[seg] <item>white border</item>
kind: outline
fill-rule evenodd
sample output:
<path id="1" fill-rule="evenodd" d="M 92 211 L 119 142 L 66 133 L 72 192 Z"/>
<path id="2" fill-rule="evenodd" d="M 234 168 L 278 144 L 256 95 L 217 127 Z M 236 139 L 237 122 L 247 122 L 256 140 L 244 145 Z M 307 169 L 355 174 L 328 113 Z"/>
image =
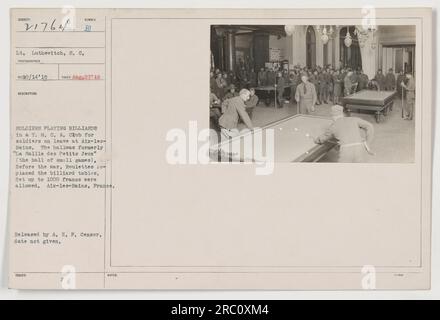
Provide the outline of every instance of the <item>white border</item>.
<path id="1" fill-rule="evenodd" d="M 9 157 L 9 41 L 10 35 L 9 8 L 14 7 L 60 7 L 64 5 L 70 5 L 83 8 L 116 8 L 120 7 L 129 8 L 180 8 L 184 7 L 193 8 L 325 8 L 329 6 L 328 0 L 298 0 L 294 2 L 286 0 L 273 0 L 269 2 L 265 0 L 225 0 L 221 1 L 157 0 L 116 0 L 100 1 L 96 0 L 60 1 L 55 0 L 25 1 L 19 1 L 1 0 L 0 5 L 0 38 L 3 42 L 0 54 L 0 204 L 0 299 L 132 299 L 440 299 L 440 205 L 439 188 L 440 178 L 438 142 L 439 134 L 434 125 L 433 193 L 432 214 L 432 289 L 427 291 L 276 291 L 139 291 L 25 291 L 11 290 L 7 288 L 7 264 L 6 239 Z M 381 7 L 430 7 L 434 8 L 433 25 L 433 41 L 434 59 L 439 58 L 438 49 L 439 36 L 436 32 L 437 28 L 436 13 L 440 6 L 438 0 L 425 1 L 395 0 L 382 1 L 340 0 L 332 0 L 332 8 L 351 8 L 366 5 Z M 440 91 L 440 86 L 437 79 L 438 65 L 434 60 L 434 84 L 433 89 L 434 103 L 437 104 L 436 93 Z M 435 123 L 439 123 L 440 113 L 435 111 L 436 105 L 434 106 Z"/>

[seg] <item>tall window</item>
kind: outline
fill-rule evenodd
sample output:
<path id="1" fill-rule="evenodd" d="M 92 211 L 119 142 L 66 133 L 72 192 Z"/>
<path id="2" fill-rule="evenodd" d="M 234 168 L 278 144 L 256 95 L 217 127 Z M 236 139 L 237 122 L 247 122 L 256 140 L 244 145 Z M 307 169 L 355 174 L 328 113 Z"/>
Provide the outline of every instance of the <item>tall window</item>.
<path id="1" fill-rule="evenodd" d="M 316 65 L 316 39 L 314 30 L 312 26 L 309 26 L 306 31 L 306 63 L 308 68 L 314 68 Z"/>
<path id="2" fill-rule="evenodd" d="M 346 47 L 344 43 L 345 38 L 347 33 L 347 27 L 342 28 L 340 31 L 340 59 L 342 66 L 346 66 L 350 67 L 354 69 L 362 68 L 362 61 L 360 49 L 358 39 L 354 33 L 355 27 L 349 27 L 349 31 L 352 38 L 352 43 L 350 47 Z"/>

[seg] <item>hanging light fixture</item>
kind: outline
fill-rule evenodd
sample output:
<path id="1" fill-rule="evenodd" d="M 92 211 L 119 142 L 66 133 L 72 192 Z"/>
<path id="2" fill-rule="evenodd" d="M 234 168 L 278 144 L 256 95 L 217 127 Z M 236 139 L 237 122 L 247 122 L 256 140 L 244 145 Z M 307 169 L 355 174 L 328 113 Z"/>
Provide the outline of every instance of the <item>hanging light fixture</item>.
<path id="1" fill-rule="evenodd" d="M 321 39 L 324 45 L 328 43 L 328 42 L 332 36 L 334 31 L 332 26 L 325 26 L 325 25 L 321 27 L 320 25 L 316 25 L 315 27 L 318 33 L 320 33 L 321 37 Z"/>
<path id="2" fill-rule="evenodd" d="M 327 29 L 325 25 L 322 31 L 322 34 L 321 39 L 324 45 L 328 43 L 329 39 L 329 37 L 327 33 Z"/>
<path id="3" fill-rule="evenodd" d="M 285 29 L 286 34 L 289 36 L 293 35 L 293 34 L 295 30 L 295 26 L 293 25 L 285 25 L 284 29 Z"/>
<path id="4" fill-rule="evenodd" d="M 346 47 L 350 47 L 352 43 L 352 38 L 349 31 L 349 27 L 347 25 L 347 31 L 344 41 L 344 43 Z"/>

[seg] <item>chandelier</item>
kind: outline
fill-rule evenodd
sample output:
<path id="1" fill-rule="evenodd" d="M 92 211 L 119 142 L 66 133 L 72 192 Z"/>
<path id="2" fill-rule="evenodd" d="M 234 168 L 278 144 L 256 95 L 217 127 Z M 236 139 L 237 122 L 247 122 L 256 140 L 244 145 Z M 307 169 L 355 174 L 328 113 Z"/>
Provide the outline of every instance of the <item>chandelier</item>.
<path id="1" fill-rule="evenodd" d="M 362 28 L 362 29 L 356 26 L 354 31 L 354 35 L 357 37 L 360 49 L 365 47 L 365 43 L 371 38 L 371 49 L 376 49 L 375 32 L 377 31 L 377 27 L 375 26 L 371 26 L 366 28 Z M 350 33 L 349 28 L 347 25 L 347 32 L 344 41 L 344 43 L 346 47 L 350 47 L 352 45 L 353 39 Z"/>
<path id="2" fill-rule="evenodd" d="M 325 25 L 321 27 L 322 26 L 318 25 L 317 24 L 316 29 L 320 35 L 323 44 L 327 44 L 329 40 L 333 35 L 334 32 L 333 27 L 334 26 L 327 26 Z"/>
<path id="3" fill-rule="evenodd" d="M 293 34 L 295 30 L 295 26 L 293 25 L 285 25 L 284 29 L 285 29 L 286 34 L 289 36 L 293 35 Z"/>
<path id="4" fill-rule="evenodd" d="M 344 41 L 344 43 L 347 48 L 350 47 L 353 41 L 349 31 L 349 27 L 347 25 L 347 31 Z"/>

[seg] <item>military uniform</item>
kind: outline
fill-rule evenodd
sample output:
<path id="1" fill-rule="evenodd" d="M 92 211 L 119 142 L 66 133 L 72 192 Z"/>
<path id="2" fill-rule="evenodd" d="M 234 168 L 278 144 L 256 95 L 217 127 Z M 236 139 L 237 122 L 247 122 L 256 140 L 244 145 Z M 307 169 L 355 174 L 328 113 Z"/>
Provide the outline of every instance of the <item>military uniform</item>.
<path id="1" fill-rule="evenodd" d="M 406 101 L 404 110 L 405 112 L 405 118 L 411 120 L 413 120 L 412 119 L 414 115 L 415 95 L 415 80 L 413 77 L 409 78 L 405 88 L 406 90 Z"/>
<path id="2" fill-rule="evenodd" d="M 314 104 L 315 106 L 317 100 L 317 96 L 316 92 L 315 85 L 310 82 L 305 82 L 307 83 L 302 83 L 297 86 L 295 95 L 295 99 L 297 102 L 299 106 L 299 112 L 302 114 L 306 114 L 310 113 L 314 111 Z"/>
<path id="3" fill-rule="evenodd" d="M 384 90 L 385 88 L 385 76 L 381 73 L 377 73 L 375 77 L 377 84 L 378 82 L 379 90 Z"/>
<path id="4" fill-rule="evenodd" d="M 385 82 L 385 90 L 390 91 L 391 91 L 395 90 L 396 84 L 396 80 L 395 75 L 391 72 L 390 72 L 386 74 L 384 82 Z"/>
<path id="5" fill-rule="evenodd" d="M 251 119 L 252 117 L 252 116 L 254 108 L 258 103 L 259 99 L 257 95 L 255 94 L 253 95 L 251 95 L 249 99 L 245 104 L 246 108 L 245 109 L 248 114 Z"/>
<path id="6" fill-rule="evenodd" d="M 318 75 L 319 89 L 319 101 L 322 103 L 327 103 L 328 97 L 328 91 L 327 84 L 326 73 L 321 73 Z"/>
<path id="7" fill-rule="evenodd" d="M 293 74 L 292 76 L 291 74 L 290 85 L 290 99 L 292 103 L 295 99 L 296 88 L 299 84 L 301 81 L 299 74 Z"/>
<path id="8" fill-rule="evenodd" d="M 277 96 L 279 105 L 277 106 L 282 107 L 283 105 L 283 96 L 285 85 L 285 81 L 284 77 L 279 77 L 277 83 Z"/>
<path id="9" fill-rule="evenodd" d="M 334 94 L 333 89 L 334 91 L 333 74 L 329 72 L 325 74 L 327 76 L 325 76 L 327 91 L 327 100 L 331 100 L 335 99 L 333 97 Z"/>
<path id="10" fill-rule="evenodd" d="M 238 96 L 238 93 L 234 92 L 235 93 L 229 92 L 225 94 L 223 100 L 225 100 Z"/>
<path id="11" fill-rule="evenodd" d="M 249 86 L 252 87 L 258 86 L 257 85 L 257 76 L 255 72 L 254 71 L 250 71 L 249 76 Z"/>
<path id="12" fill-rule="evenodd" d="M 238 134 L 238 130 L 237 127 L 240 117 L 248 128 L 253 128 L 252 122 L 249 117 L 245 109 L 246 108 L 245 104 L 243 100 L 240 96 L 237 96 L 224 101 L 222 104 L 222 115 L 219 120 L 219 124 L 223 137 L 228 138 L 232 137 Z"/>
<path id="13" fill-rule="evenodd" d="M 372 141 L 374 133 L 374 129 L 372 124 L 366 121 L 356 117 L 347 117 L 341 116 L 340 118 L 336 119 L 330 127 L 326 131 L 326 132 L 316 139 L 319 144 L 331 138 L 336 138 L 340 146 L 338 162 L 345 163 L 357 163 L 365 161 L 365 156 L 367 152 L 366 146 Z M 365 130 L 365 143 L 361 134 L 361 130 Z"/>
<path id="14" fill-rule="evenodd" d="M 333 97 L 335 102 L 339 102 L 339 100 L 342 94 L 343 80 L 343 75 L 341 74 L 333 74 Z"/>
<path id="15" fill-rule="evenodd" d="M 267 74 L 267 80 L 266 85 L 271 86 L 275 85 L 276 83 L 276 73 L 272 71 L 268 71 Z"/>
<path id="16" fill-rule="evenodd" d="M 265 86 L 267 82 L 267 72 L 263 70 L 262 72 L 261 69 L 258 73 L 258 86 Z"/>
<path id="17" fill-rule="evenodd" d="M 367 89 L 368 84 L 369 80 L 367 75 L 363 73 L 359 75 L 358 80 L 358 86 L 359 90 L 362 90 Z"/>
<path id="18" fill-rule="evenodd" d="M 347 74 L 344 79 L 344 96 L 348 96 L 348 95 L 352 94 L 352 88 L 353 84 L 350 76 Z"/>
<path id="19" fill-rule="evenodd" d="M 397 78 L 397 91 L 400 99 L 401 97 L 402 99 L 402 94 L 403 90 L 401 84 L 401 82 L 405 82 L 405 75 L 403 74 L 399 74 Z"/>
<path id="20" fill-rule="evenodd" d="M 320 95 L 318 75 L 312 74 L 309 78 L 309 82 L 312 83 L 315 87 L 315 92 L 317 96 L 317 104 L 321 104 L 321 101 L 319 99 Z"/>

